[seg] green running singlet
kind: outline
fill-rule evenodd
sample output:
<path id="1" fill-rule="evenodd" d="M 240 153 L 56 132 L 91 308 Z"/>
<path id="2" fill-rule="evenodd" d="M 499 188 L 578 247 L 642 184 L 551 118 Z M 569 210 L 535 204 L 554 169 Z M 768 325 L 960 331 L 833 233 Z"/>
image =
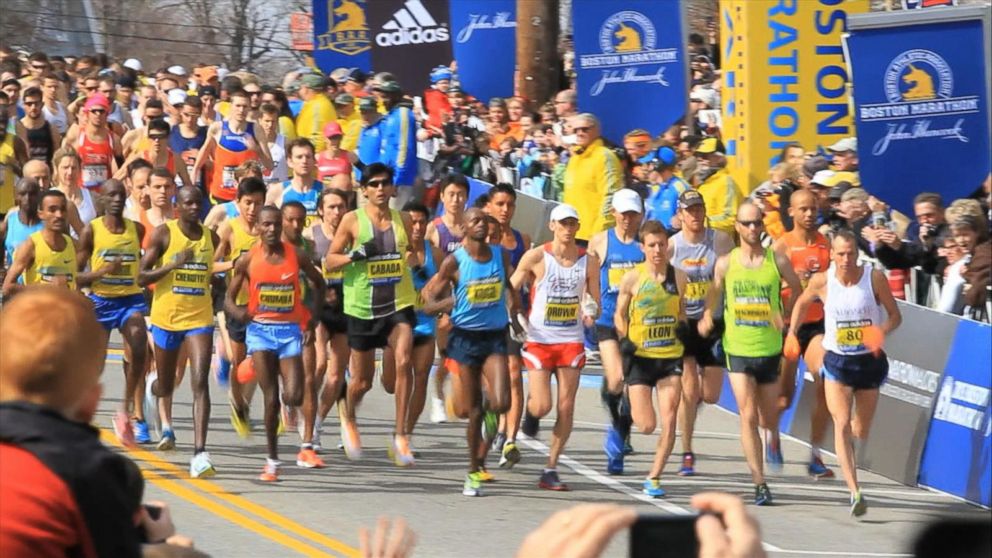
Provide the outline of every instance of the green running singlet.
<path id="1" fill-rule="evenodd" d="M 408 241 L 399 211 L 391 210 L 392 226 L 384 231 L 374 228 L 365 209 L 361 208 L 356 211 L 359 233 L 352 246 L 352 250 L 370 240 L 375 241 L 379 254 L 366 260 L 351 263 L 345 267 L 343 286 L 344 294 L 344 313 L 355 318 L 370 320 L 389 316 L 402 309 L 414 306 L 416 299 L 411 272 L 406 260 Z"/>
<path id="2" fill-rule="evenodd" d="M 725 331 L 723 335 L 723 348 L 727 354 L 744 357 L 766 357 L 780 354 L 783 346 L 783 337 L 778 325 L 781 321 L 780 276 L 774 260 L 774 252 L 769 248 L 765 248 L 765 255 L 761 265 L 756 269 L 747 268 L 740 262 L 741 252 L 738 247 L 729 253 L 729 264 L 725 278 Z"/>

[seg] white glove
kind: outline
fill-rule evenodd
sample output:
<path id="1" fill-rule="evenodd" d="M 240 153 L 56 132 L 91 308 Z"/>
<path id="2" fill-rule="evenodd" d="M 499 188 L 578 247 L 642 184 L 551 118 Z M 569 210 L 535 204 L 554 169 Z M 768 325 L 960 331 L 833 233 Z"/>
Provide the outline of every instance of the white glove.
<path id="1" fill-rule="evenodd" d="M 590 296 L 586 295 L 581 305 L 582 309 L 583 315 L 593 318 L 597 317 L 599 311 L 599 307 L 595 300 Z"/>

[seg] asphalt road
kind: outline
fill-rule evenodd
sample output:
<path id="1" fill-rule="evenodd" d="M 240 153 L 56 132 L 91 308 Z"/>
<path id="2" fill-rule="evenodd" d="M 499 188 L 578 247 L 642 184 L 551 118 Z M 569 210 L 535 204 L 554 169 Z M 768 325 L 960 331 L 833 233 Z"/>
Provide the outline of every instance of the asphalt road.
<path id="1" fill-rule="evenodd" d="M 264 461 L 264 441 L 259 423 L 252 440 L 243 443 L 229 423 L 225 391 L 211 379 L 212 409 L 208 447 L 219 474 L 210 480 L 190 480 L 187 471 L 192 449 L 191 401 L 188 380 L 177 391 L 174 426 L 178 440 L 176 451 L 156 452 L 151 445 L 127 453 L 146 471 L 146 498 L 168 502 L 180 532 L 194 539 L 196 546 L 216 557 L 357 556 L 359 527 L 373 525 L 380 515 L 403 516 L 418 534 L 416 557 L 511 557 L 524 537 L 557 510 L 586 502 L 607 502 L 633 506 L 642 512 L 685 513 L 691 494 L 706 490 L 723 490 L 751 500 L 753 488 L 740 450 L 737 417 L 712 406 L 701 410 L 696 441 L 697 477 L 676 477 L 677 457 L 672 458 L 661 483 L 669 495 L 657 500 L 640 495 L 640 484 L 650 463 L 657 435 L 634 437 L 635 454 L 628 457 L 626 476 L 606 477 L 602 445 L 606 414 L 599 402 L 596 377 L 588 377 L 578 395 L 576 427 L 558 471 L 573 491 L 555 494 L 536 487 L 553 418 L 542 420 L 542 431 L 535 440 L 522 440 L 523 461 L 510 472 L 497 469 L 491 457 L 490 469 L 498 476 L 479 499 L 460 495 L 467 462 L 464 423 L 420 424 L 413 443 L 421 455 L 414 468 L 400 469 L 386 455 L 394 403 L 377 385 L 358 412 L 365 452 L 362 461 L 350 462 L 335 447 L 339 435 L 336 414 L 324 424 L 325 470 L 302 470 L 295 467 L 296 433 L 283 435 L 280 450 L 284 465 L 277 485 L 256 482 Z M 783 473 L 768 477 L 776 505 L 749 509 L 760 520 L 764 543 L 772 556 L 908 556 L 913 535 L 928 522 L 943 516 L 989 517 L 989 512 L 939 493 L 905 486 L 863 471 L 864 492 L 871 508 L 860 522 L 848 516 L 848 494 L 841 480 L 812 481 L 804 471 L 809 448 L 788 438 L 783 445 L 786 461 Z M 105 431 L 105 440 L 112 445 L 111 413 L 118 403 L 123 381 L 119 354 L 111 354 L 103 377 L 105 398 L 97 422 Z M 604 556 L 626 557 L 628 541 L 624 532 L 611 543 Z M 251 416 L 261 418 L 261 397 L 256 397 Z"/>

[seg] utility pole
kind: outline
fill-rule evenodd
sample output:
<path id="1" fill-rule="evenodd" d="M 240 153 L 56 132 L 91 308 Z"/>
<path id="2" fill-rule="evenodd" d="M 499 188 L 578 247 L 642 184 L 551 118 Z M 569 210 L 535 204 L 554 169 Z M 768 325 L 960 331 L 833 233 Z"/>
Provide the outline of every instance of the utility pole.
<path id="1" fill-rule="evenodd" d="M 544 103 L 557 91 L 559 68 L 557 46 L 559 26 L 559 0 L 517 0 L 516 55 L 519 82 L 518 86 L 519 94 L 536 105 Z"/>

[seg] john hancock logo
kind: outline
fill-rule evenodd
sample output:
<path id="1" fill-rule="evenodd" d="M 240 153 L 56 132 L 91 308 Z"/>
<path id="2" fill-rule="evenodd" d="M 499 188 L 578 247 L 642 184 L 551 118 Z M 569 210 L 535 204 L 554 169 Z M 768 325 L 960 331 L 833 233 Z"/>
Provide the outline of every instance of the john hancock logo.
<path id="1" fill-rule="evenodd" d="M 366 0 L 327 0 L 328 23 L 327 27 L 328 32 L 318 36 L 318 49 L 335 51 L 348 55 L 354 55 L 369 50 L 371 45 L 371 34 L 366 20 L 365 9 Z"/>
<path id="2" fill-rule="evenodd" d="M 862 122 L 887 121 L 887 131 L 872 147 L 872 154 L 878 156 L 887 152 L 894 142 L 934 138 L 959 141 L 965 143 L 969 141 L 963 130 L 965 119 L 960 117 L 953 120 L 943 119 L 934 124 L 935 118 L 977 113 L 979 109 L 977 95 L 953 96 L 954 79 L 951 67 L 938 53 L 923 49 L 912 49 L 901 53 L 891 60 L 883 75 L 883 88 L 887 102 L 862 105 L 859 109 L 859 117 Z"/>
<path id="3" fill-rule="evenodd" d="M 579 60 L 580 67 L 584 69 L 600 69 L 599 79 L 590 88 L 590 96 L 598 96 L 610 85 L 623 83 L 646 82 L 666 87 L 670 85 L 664 76 L 665 64 L 678 62 L 678 52 L 676 48 L 656 49 L 657 37 L 654 25 L 648 17 L 637 11 L 623 11 L 614 14 L 605 20 L 600 29 L 598 40 L 599 53 L 580 55 Z M 641 70 L 640 66 L 652 66 Z"/>

